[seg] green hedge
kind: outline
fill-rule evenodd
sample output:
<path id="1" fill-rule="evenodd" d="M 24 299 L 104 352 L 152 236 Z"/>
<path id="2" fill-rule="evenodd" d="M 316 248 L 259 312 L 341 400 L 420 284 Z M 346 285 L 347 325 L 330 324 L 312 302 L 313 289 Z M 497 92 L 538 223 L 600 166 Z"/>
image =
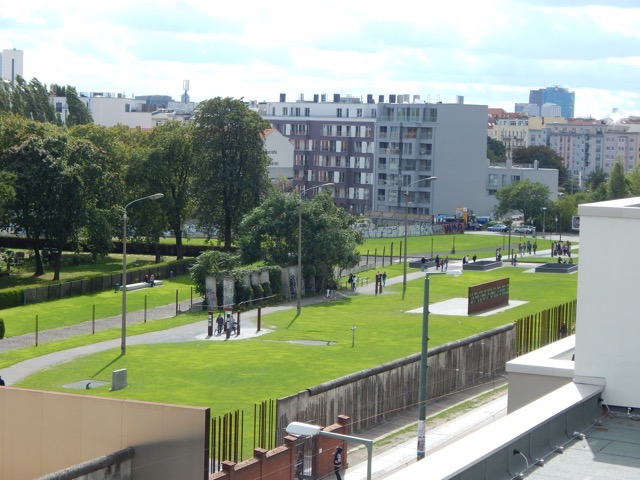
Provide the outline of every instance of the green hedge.
<path id="1" fill-rule="evenodd" d="M 21 288 L 19 289 L 5 289 L 0 291 L 0 309 L 4 309 L 16 307 L 24 305 L 24 297 L 23 290 L 25 290 Z"/>
<path id="2" fill-rule="evenodd" d="M 4 321 L 1 317 L 0 320 L 0 339 L 3 339 L 5 334 L 5 328 Z"/>

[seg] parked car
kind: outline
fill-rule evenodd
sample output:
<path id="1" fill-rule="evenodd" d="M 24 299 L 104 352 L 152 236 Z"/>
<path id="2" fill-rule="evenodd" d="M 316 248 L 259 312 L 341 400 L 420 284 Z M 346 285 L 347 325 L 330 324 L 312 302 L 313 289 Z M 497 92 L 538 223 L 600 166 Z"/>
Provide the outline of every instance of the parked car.
<path id="1" fill-rule="evenodd" d="M 477 231 L 482 230 L 483 226 L 481 223 L 471 223 L 467 225 L 466 230 L 475 231 Z"/>
<path id="2" fill-rule="evenodd" d="M 506 232 L 508 231 L 508 227 L 506 225 L 502 224 L 496 224 L 488 227 L 487 228 L 488 231 L 497 232 Z"/>
<path id="3" fill-rule="evenodd" d="M 521 225 L 517 227 L 514 230 L 515 233 L 527 234 L 531 234 L 535 232 L 535 227 L 528 225 Z"/>

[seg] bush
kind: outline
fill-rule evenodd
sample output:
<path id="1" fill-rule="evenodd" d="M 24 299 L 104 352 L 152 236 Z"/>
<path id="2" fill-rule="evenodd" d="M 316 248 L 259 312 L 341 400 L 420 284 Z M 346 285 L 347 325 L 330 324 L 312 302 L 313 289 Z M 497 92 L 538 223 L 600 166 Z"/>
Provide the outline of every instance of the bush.
<path id="1" fill-rule="evenodd" d="M 0 320 L 0 339 L 3 339 L 5 334 L 5 328 L 4 321 L 1 317 Z"/>
<path id="2" fill-rule="evenodd" d="M 0 309 L 6 309 L 24 305 L 23 298 L 24 298 L 23 289 L 6 289 L 1 291 L 0 292 Z"/>

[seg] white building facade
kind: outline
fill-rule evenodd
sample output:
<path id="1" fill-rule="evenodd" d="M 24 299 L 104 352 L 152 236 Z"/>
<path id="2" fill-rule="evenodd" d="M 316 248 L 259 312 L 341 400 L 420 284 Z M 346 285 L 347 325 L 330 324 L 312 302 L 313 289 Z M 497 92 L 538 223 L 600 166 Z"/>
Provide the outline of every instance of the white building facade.
<path id="1" fill-rule="evenodd" d="M 24 77 L 23 68 L 23 51 L 14 49 L 11 50 L 6 49 L 2 50 L 0 65 L 0 74 L 1 78 L 15 84 L 16 76 Z"/>

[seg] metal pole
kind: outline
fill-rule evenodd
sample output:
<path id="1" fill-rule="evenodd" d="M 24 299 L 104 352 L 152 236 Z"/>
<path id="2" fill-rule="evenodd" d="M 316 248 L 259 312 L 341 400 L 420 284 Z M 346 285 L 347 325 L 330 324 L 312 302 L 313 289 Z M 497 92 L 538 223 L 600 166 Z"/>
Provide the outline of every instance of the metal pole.
<path id="1" fill-rule="evenodd" d="M 124 207 L 123 222 L 123 235 L 122 239 L 123 253 L 123 264 L 121 288 L 122 288 L 122 312 L 121 316 L 122 320 L 121 331 L 121 355 L 125 356 L 126 352 L 126 282 L 127 268 L 126 264 L 127 234 L 127 220 L 126 209 L 128 205 Z"/>
<path id="2" fill-rule="evenodd" d="M 544 240 L 545 236 L 545 228 L 546 212 L 547 208 L 545 207 L 543 207 L 543 233 L 542 237 Z"/>
<path id="3" fill-rule="evenodd" d="M 417 460 L 423 459 L 425 455 L 426 429 L 426 408 L 427 386 L 427 371 L 428 349 L 428 332 L 429 310 L 429 274 L 426 274 L 424 284 L 423 314 L 422 323 L 421 357 L 419 377 L 419 398 L 418 403 L 419 411 L 418 428 L 417 451 Z"/>
<path id="4" fill-rule="evenodd" d="M 404 192 L 405 198 L 405 204 L 404 239 L 404 259 L 403 274 L 403 278 L 402 301 L 405 297 L 407 278 L 407 240 L 408 218 L 408 192 Z"/>
<path id="5" fill-rule="evenodd" d="M 302 194 L 301 192 L 300 196 L 298 208 L 298 269 L 296 277 L 296 283 L 297 305 L 297 315 L 300 315 L 301 311 L 301 279 L 302 271 L 301 273 L 302 263 L 301 261 L 302 249 Z"/>

